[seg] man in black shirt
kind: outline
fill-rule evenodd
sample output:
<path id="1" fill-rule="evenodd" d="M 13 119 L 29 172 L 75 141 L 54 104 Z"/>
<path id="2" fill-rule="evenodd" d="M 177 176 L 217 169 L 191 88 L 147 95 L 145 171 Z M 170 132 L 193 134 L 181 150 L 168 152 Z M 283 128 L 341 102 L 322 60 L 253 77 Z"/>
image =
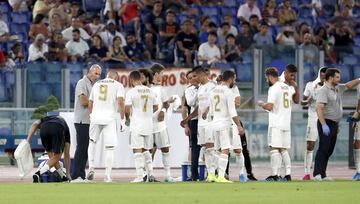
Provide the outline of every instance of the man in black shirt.
<path id="1" fill-rule="evenodd" d="M 146 51 L 143 45 L 137 42 L 137 40 L 134 34 L 132 33 L 130 33 L 126 35 L 127 46 L 124 47 L 124 50 L 127 56 L 133 61 L 139 61 L 150 60 L 150 54 L 147 49 Z"/>
<path id="2" fill-rule="evenodd" d="M 177 53 L 179 58 L 185 58 L 186 65 L 188 66 L 192 66 L 194 58 L 194 54 L 197 49 L 198 44 L 198 40 L 197 36 L 193 33 L 191 33 L 192 26 L 192 22 L 189 20 L 185 20 L 183 24 L 183 25 L 182 31 L 178 34 L 176 38 L 177 44 Z"/>
<path id="3" fill-rule="evenodd" d="M 63 118 L 59 116 L 47 116 L 35 121 L 32 125 L 28 133 L 27 140 L 29 142 L 37 129 L 40 129 L 40 135 L 41 141 L 45 149 L 49 156 L 49 159 L 43 167 L 33 175 L 33 182 L 41 182 L 41 175 L 48 172 L 52 167 L 56 167 L 56 172 L 60 175 L 63 181 L 69 180 L 70 176 L 70 156 L 69 152 L 70 148 L 70 135 L 69 128 L 67 124 Z M 59 162 L 63 153 L 64 153 L 64 157 L 66 172 L 66 176 L 63 172 Z"/>
<path id="4" fill-rule="evenodd" d="M 153 37 L 153 41 L 155 44 L 157 40 L 156 37 L 159 31 L 159 28 L 164 21 L 165 18 L 163 13 L 162 10 L 163 6 L 161 1 L 156 1 L 154 4 L 152 12 L 147 16 L 145 26 L 145 33 L 151 33 Z"/>
<path id="5" fill-rule="evenodd" d="M 158 42 L 159 48 L 160 48 L 160 52 L 164 54 L 164 58 L 166 59 L 170 59 L 169 58 L 173 59 L 173 53 L 175 42 L 175 38 L 179 30 L 179 26 L 175 21 L 175 13 L 170 10 L 166 12 L 166 21 L 161 24 L 159 28 L 160 33 L 160 38 Z"/>

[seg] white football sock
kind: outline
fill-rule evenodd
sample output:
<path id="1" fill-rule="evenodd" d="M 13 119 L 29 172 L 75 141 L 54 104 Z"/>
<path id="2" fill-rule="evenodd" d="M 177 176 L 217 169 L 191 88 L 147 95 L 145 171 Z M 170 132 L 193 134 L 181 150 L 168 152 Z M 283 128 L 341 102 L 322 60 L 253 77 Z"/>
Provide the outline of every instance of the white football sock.
<path id="1" fill-rule="evenodd" d="M 204 161 L 204 159 L 205 155 L 204 157 L 206 148 L 205 146 L 202 146 L 199 153 L 199 161 L 205 162 Z"/>
<path id="2" fill-rule="evenodd" d="M 360 173 L 360 149 L 354 149 L 354 159 L 357 173 Z"/>
<path id="3" fill-rule="evenodd" d="M 148 151 L 147 151 L 143 152 L 143 153 L 145 161 L 145 169 L 147 170 L 148 176 L 153 175 L 153 170 L 152 157 L 150 152 Z"/>
<path id="4" fill-rule="evenodd" d="M 91 140 L 89 142 L 88 153 L 89 167 L 89 171 L 94 171 L 94 165 L 95 161 L 94 163 L 95 157 L 95 147 L 96 143 Z"/>
<path id="5" fill-rule="evenodd" d="M 215 153 L 215 152 L 214 148 L 207 148 L 204 153 L 205 159 L 205 163 L 207 170 L 208 174 L 215 174 L 215 169 L 213 164 L 214 160 L 213 158 Z"/>
<path id="6" fill-rule="evenodd" d="M 40 175 L 48 171 L 49 171 L 50 168 L 49 167 L 47 163 L 45 165 L 40 168 Z"/>
<path id="7" fill-rule="evenodd" d="M 238 154 L 236 154 L 236 161 L 240 169 L 239 175 L 243 174 L 245 173 L 244 162 L 244 157 L 242 153 Z"/>
<path id="8" fill-rule="evenodd" d="M 285 150 L 281 152 L 282 159 L 284 163 L 285 169 L 285 175 L 290 175 L 291 173 L 291 160 L 289 154 L 287 150 Z"/>
<path id="9" fill-rule="evenodd" d="M 310 174 L 311 170 L 311 168 L 313 157 L 313 151 L 306 150 L 304 160 L 305 174 Z"/>
<path id="10" fill-rule="evenodd" d="M 109 176 L 110 177 L 113 165 L 114 155 L 114 148 L 105 148 L 105 168 L 106 168 L 105 172 L 105 176 Z"/>
<path id="11" fill-rule="evenodd" d="M 271 175 L 274 176 L 278 175 L 279 165 L 279 160 L 281 160 L 281 156 L 278 150 L 271 150 L 270 153 L 270 160 L 271 168 L 272 172 L 271 170 Z"/>
<path id="12" fill-rule="evenodd" d="M 61 167 L 57 169 L 56 168 L 57 173 L 62 177 L 60 178 L 65 177 L 66 177 L 66 176 L 63 171 Z"/>
<path id="13" fill-rule="evenodd" d="M 225 175 L 225 173 L 228 161 L 228 155 L 226 154 L 220 153 L 218 156 L 218 176 L 220 177 L 224 177 Z"/>
<path id="14" fill-rule="evenodd" d="M 134 161 L 136 170 L 136 174 L 137 178 L 142 178 L 144 174 L 144 155 L 141 153 L 134 153 Z"/>
<path id="15" fill-rule="evenodd" d="M 165 174 L 165 178 L 169 178 L 171 177 L 170 166 L 170 156 L 169 152 L 165 153 L 163 151 L 162 156 L 162 160 L 164 168 Z"/>

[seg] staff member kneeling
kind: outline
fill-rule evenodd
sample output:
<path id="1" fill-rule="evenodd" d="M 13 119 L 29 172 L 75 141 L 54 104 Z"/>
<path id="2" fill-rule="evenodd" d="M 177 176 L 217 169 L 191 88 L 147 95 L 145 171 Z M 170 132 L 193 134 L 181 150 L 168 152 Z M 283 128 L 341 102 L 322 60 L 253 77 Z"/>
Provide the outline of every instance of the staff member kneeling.
<path id="1" fill-rule="evenodd" d="M 40 129 L 40 136 L 42 144 L 48 154 L 49 158 L 45 165 L 42 166 L 33 176 L 33 182 L 42 182 L 41 175 L 48 172 L 53 166 L 62 179 L 62 181 L 68 181 L 70 177 L 70 157 L 69 153 L 70 147 L 70 137 L 69 128 L 67 124 L 63 118 L 59 116 L 47 116 L 35 121 L 32 125 L 28 133 L 27 140 L 29 142 L 37 129 Z M 61 158 L 63 152 L 66 170 L 66 176 L 61 167 L 59 162 Z"/>

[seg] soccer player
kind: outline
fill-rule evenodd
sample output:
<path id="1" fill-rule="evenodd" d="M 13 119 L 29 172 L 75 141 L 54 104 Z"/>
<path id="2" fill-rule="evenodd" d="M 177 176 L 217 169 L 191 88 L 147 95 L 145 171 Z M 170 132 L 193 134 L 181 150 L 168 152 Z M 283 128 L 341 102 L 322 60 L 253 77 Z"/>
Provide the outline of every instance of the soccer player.
<path id="1" fill-rule="evenodd" d="M 293 86 L 290 86 L 279 80 L 278 72 L 276 68 L 271 67 L 266 69 L 265 74 L 268 83 L 270 87 L 268 91 L 268 99 L 266 103 L 262 101 L 258 101 L 257 105 L 269 112 L 269 127 L 268 138 L 270 150 L 270 160 L 272 172 L 271 176 L 266 178 L 267 181 L 276 181 L 279 179 L 278 174 L 279 169 L 281 165 L 281 159 L 283 159 L 286 168 L 285 174 L 284 181 L 291 181 L 291 163 L 289 154 L 287 150 L 290 148 L 291 140 L 290 124 L 291 122 L 291 112 L 292 102 L 297 102 L 293 99 L 295 94 L 295 90 Z"/>
<path id="2" fill-rule="evenodd" d="M 243 133 L 244 130 L 240 123 L 240 119 L 237 115 L 235 104 L 235 96 L 230 88 L 234 86 L 235 82 L 235 73 L 232 71 L 225 71 L 222 76 L 222 80 L 221 84 L 216 86 L 210 93 L 209 99 L 210 101 L 210 115 L 213 115 L 212 126 L 212 135 L 214 136 L 215 146 L 215 150 L 220 150 L 220 154 L 218 156 L 218 176 L 214 182 L 222 182 L 227 183 L 232 182 L 225 179 L 225 171 L 227 167 L 228 161 L 228 157 L 230 149 L 232 148 L 236 154 L 237 160 L 240 164 L 241 168 L 240 176 L 242 182 L 246 181 L 244 174 L 244 160 L 240 158 L 241 156 L 241 146 L 240 133 Z M 233 135 L 232 121 L 236 124 L 237 134 Z"/>
<path id="3" fill-rule="evenodd" d="M 134 154 L 135 165 L 136 171 L 136 178 L 131 182 L 143 182 L 144 168 L 145 167 L 147 174 L 147 178 L 149 182 L 154 181 L 152 160 L 151 153 L 148 151 L 154 146 L 151 142 L 151 138 L 153 130 L 153 121 L 152 119 L 154 111 L 155 113 L 158 109 L 158 104 L 156 99 L 156 95 L 149 87 L 142 85 L 142 79 L 140 71 L 132 71 L 129 76 L 130 80 L 130 84 L 134 87 L 127 92 L 125 102 L 125 114 L 127 121 L 130 121 L 130 144 Z"/>
<path id="4" fill-rule="evenodd" d="M 151 89 L 156 95 L 158 105 L 158 109 L 153 115 L 153 144 L 155 145 L 155 149 L 158 148 L 162 151 L 162 160 L 164 168 L 165 174 L 165 182 L 171 182 L 174 180 L 171 176 L 170 167 L 170 153 L 169 155 L 170 142 L 165 121 L 164 121 L 167 108 L 173 101 L 172 99 L 167 99 L 164 91 L 161 86 L 162 80 L 162 75 L 165 68 L 160 64 L 154 63 L 150 69 L 153 75 L 153 84 L 151 85 Z"/>
<path id="5" fill-rule="evenodd" d="M 359 121 L 353 124 L 355 125 L 353 126 L 354 130 L 354 147 L 353 145 L 354 151 L 354 157 L 356 169 L 356 172 L 352 179 L 356 181 L 360 181 L 360 128 L 360 123 Z M 357 120 L 359 120 L 360 114 L 360 85 L 358 85 L 357 88 L 357 98 L 358 100 L 356 112 L 354 113 L 352 117 L 354 121 Z"/>
<path id="6" fill-rule="evenodd" d="M 315 144 L 318 138 L 317 126 L 317 122 L 318 118 L 316 112 L 316 100 L 317 92 L 323 85 L 325 78 L 326 66 L 319 69 L 317 80 L 316 79 L 307 83 L 303 96 L 303 101 L 302 99 L 301 105 L 308 106 L 308 119 L 306 135 L 307 149 L 305 152 L 304 161 L 305 174 L 302 180 L 310 180 L 310 174 L 313 157 L 313 152 Z"/>
<path id="7" fill-rule="evenodd" d="M 342 96 L 345 91 L 352 88 L 357 86 L 360 82 L 360 79 L 356 79 L 348 82 L 345 84 L 340 84 L 340 70 L 333 68 L 327 68 L 325 75 L 325 81 L 323 86 L 318 90 L 317 101 L 316 109 L 318 118 L 317 126 L 319 138 L 319 147 L 315 157 L 315 160 L 313 176 L 316 181 L 328 180 L 332 180 L 331 178 L 327 177 L 326 172 L 328 161 L 334 150 L 339 130 L 339 123 L 343 115 L 342 100 Z"/>
<path id="8" fill-rule="evenodd" d="M 28 132 L 27 140 L 29 143 L 37 129 L 40 129 L 40 134 L 41 142 L 49 156 L 49 160 L 39 169 L 33 176 L 33 183 L 41 182 L 41 175 L 47 173 L 53 166 L 61 177 L 63 181 L 68 181 L 70 178 L 70 135 L 69 128 L 65 120 L 60 116 L 46 116 L 34 122 Z M 66 172 L 66 176 L 64 173 L 59 163 L 60 160 L 63 153 L 64 153 L 64 157 Z"/>
<path id="9" fill-rule="evenodd" d="M 88 153 L 89 157 L 89 172 L 87 178 L 89 180 L 93 180 L 94 176 L 94 169 L 95 149 L 96 143 L 100 136 L 104 137 L 105 153 L 105 168 L 106 166 L 104 182 L 112 182 L 111 175 L 114 157 L 114 149 L 117 143 L 117 130 L 118 114 L 120 114 L 122 128 L 125 128 L 124 115 L 125 108 L 124 101 L 124 88 L 122 84 L 117 81 L 118 77 L 118 73 L 114 71 L 107 72 L 106 78 L 95 83 L 90 95 L 89 101 L 90 121 L 90 137 Z"/>

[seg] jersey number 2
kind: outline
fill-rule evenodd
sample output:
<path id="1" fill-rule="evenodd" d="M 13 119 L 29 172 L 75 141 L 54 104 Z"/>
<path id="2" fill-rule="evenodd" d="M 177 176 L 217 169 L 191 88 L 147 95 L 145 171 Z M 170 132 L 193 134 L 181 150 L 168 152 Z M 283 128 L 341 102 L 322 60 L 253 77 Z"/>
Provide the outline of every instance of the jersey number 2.
<path id="1" fill-rule="evenodd" d="M 100 91 L 99 100 L 106 101 L 107 97 L 108 86 L 106 85 L 100 85 Z"/>
<path id="2" fill-rule="evenodd" d="M 141 95 L 141 99 L 144 100 L 143 112 L 147 112 L 147 105 L 148 99 L 148 95 Z"/>
<path id="3" fill-rule="evenodd" d="M 220 110 L 219 103 L 220 105 L 220 96 L 219 95 L 215 95 L 214 97 L 215 101 L 215 112 L 219 112 Z"/>

